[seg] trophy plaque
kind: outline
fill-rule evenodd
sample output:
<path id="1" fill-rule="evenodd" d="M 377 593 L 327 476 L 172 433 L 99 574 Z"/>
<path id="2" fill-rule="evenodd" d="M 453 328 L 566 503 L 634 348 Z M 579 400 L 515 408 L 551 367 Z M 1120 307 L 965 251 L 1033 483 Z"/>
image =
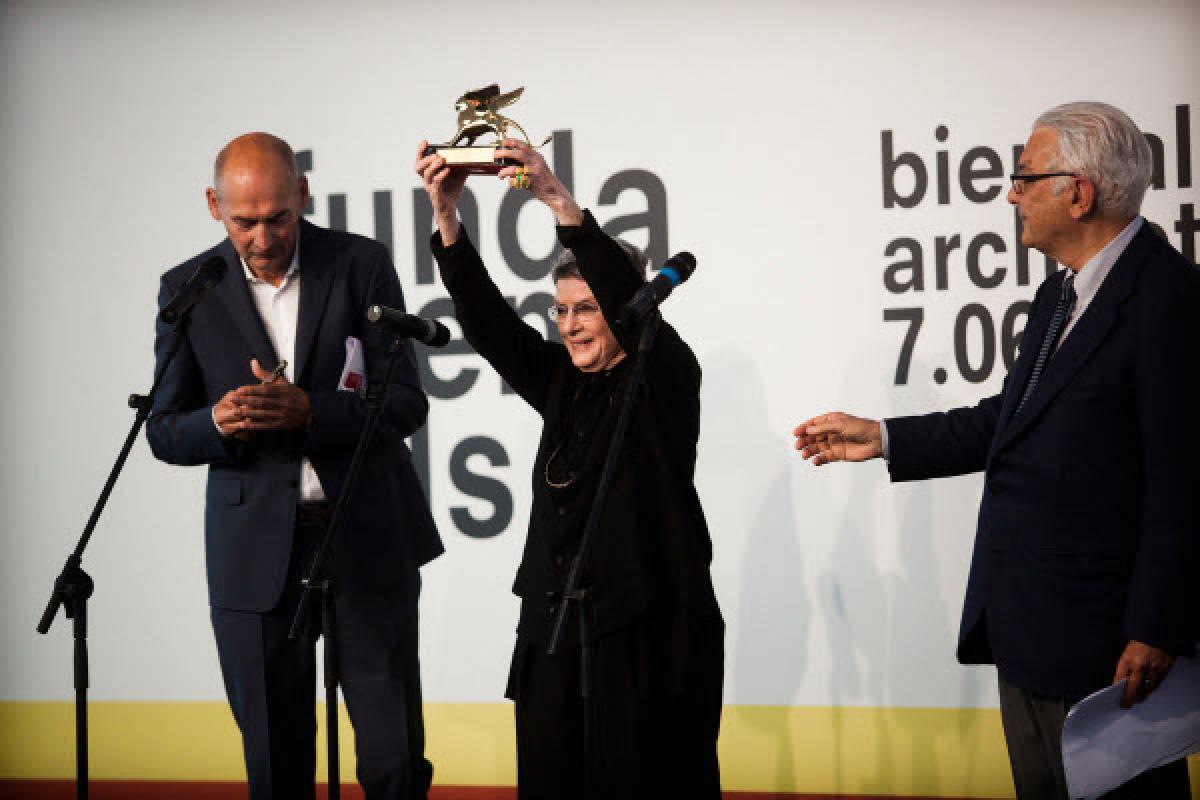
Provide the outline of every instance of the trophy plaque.
<path id="1" fill-rule="evenodd" d="M 496 158 L 495 151 L 507 134 L 510 127 L 515 128 L 528 143 L 530 138 L 517 122 L 497 112 L 517 102 L 523 92 L 523 86 L 502 95 L 496 83 L 482 88 L 467 91 L 455 102 L 455 109 L 458 113 L 458 129 L 447 143 L 427 146 L 424 155 L 436 154 L 445 159 L 449 168 L 473 174 L 497 174 L 504 166 L 516 166 L 519 162 L 512 158 Z M 488 144 L 476 144 L 476 139 L 487 133 L 495 135 L 497 140 Z"/>

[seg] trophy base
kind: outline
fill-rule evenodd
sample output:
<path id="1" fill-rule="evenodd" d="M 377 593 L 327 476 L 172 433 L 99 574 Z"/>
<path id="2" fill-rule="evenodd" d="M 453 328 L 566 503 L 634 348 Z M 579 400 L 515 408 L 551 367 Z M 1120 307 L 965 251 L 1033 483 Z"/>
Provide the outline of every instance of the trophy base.
<path id="1" fill-rule="evenodd" d="M 503 167 L 520 165 L 517 160 L 510 158 L 496 158 L 495 153 L 498 145 L 478 145 L 464 146 L 442 145 L 429 145 L 422 154 L 426 156 L 436 154 L 445 159 L 450 169 L 471 174 L 497 174 Z"/>

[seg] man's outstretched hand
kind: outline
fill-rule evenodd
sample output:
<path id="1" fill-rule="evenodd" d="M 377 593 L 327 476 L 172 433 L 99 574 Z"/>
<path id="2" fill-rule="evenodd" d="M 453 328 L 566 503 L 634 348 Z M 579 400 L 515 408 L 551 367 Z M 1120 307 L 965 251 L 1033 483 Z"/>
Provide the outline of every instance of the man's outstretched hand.
<path id="1" fill-rule="evenodd" d="M 830 412 L 810 419 L 796 427 L 793 433 L 796 438 L 795 447 L 805 459 L 818 466 L 837 461 L 859 462 L 883 456 L 881 427 L 878 421 L 855 417 L 841 412 Z"/>

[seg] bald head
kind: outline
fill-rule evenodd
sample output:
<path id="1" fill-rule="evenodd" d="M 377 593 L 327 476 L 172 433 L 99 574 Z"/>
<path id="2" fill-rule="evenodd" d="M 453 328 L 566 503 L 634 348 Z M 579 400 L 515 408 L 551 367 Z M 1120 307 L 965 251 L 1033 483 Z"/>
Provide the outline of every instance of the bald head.
<path id="1" fill-rule="evenodd" d="M 258 175 L 276 175 L 290 183 L 295 183 L 300 177 L 293 150 L 283 139 L 265 132 L 252 132 L 237 137 L 222 148 L 215 159 L 213 181 L 218 195 L 222 194 L 227 177 L 250 173 Z"/>
<path id="2" fill-rule="evenodd" d="M 249 133 L 234 139 L 219 152 L 214 165 L 214 185 L 206 191 L 208 207 L 213 218 L 222 222 L 241 259 L 258 277 L 278 285 L 288 269 L 295 252 L 300 220 L 309 200 L 307 180 L 296 168 L 293 151 L 281 138 L 265 133 Z"/>

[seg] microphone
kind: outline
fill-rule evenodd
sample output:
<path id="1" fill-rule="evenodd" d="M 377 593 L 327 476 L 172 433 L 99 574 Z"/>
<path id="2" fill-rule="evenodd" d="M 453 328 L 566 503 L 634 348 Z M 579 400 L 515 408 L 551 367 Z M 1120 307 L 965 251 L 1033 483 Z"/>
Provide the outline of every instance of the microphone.
<path id="1" fill-rule="evenodd" d="M 164 323 L 173 325 L 185 318 L 200 301 L 205 293 L 223 280 L 228 269 L 226 261 L 221 256 L 212 256 L 203 262 L 160 311 L 159 316 Z"/>
<path id="2" fill-rule="evenodd" d="M 696 263 L 695 257 L 689 252 L 681 251 L 667 260 L 655 277 L 644 285 L 625 306 L 617 317 L 616 324 L 621 327 L 628 327 L 635 324 L 662 303 L 677 286 L 690 278 L 695 269 Z"/>
<path id="3" fill-rule="evenodd" d="M 389 307 L 378 305 L 371 305 L 365 315 L 368 321 L 385 325 L 398 335 L 411 338 L 432 347 L 443 347 L 448 343 L 451 337 L 450 331 L 442 324 L 435 320 L 429 320 Z"/>

